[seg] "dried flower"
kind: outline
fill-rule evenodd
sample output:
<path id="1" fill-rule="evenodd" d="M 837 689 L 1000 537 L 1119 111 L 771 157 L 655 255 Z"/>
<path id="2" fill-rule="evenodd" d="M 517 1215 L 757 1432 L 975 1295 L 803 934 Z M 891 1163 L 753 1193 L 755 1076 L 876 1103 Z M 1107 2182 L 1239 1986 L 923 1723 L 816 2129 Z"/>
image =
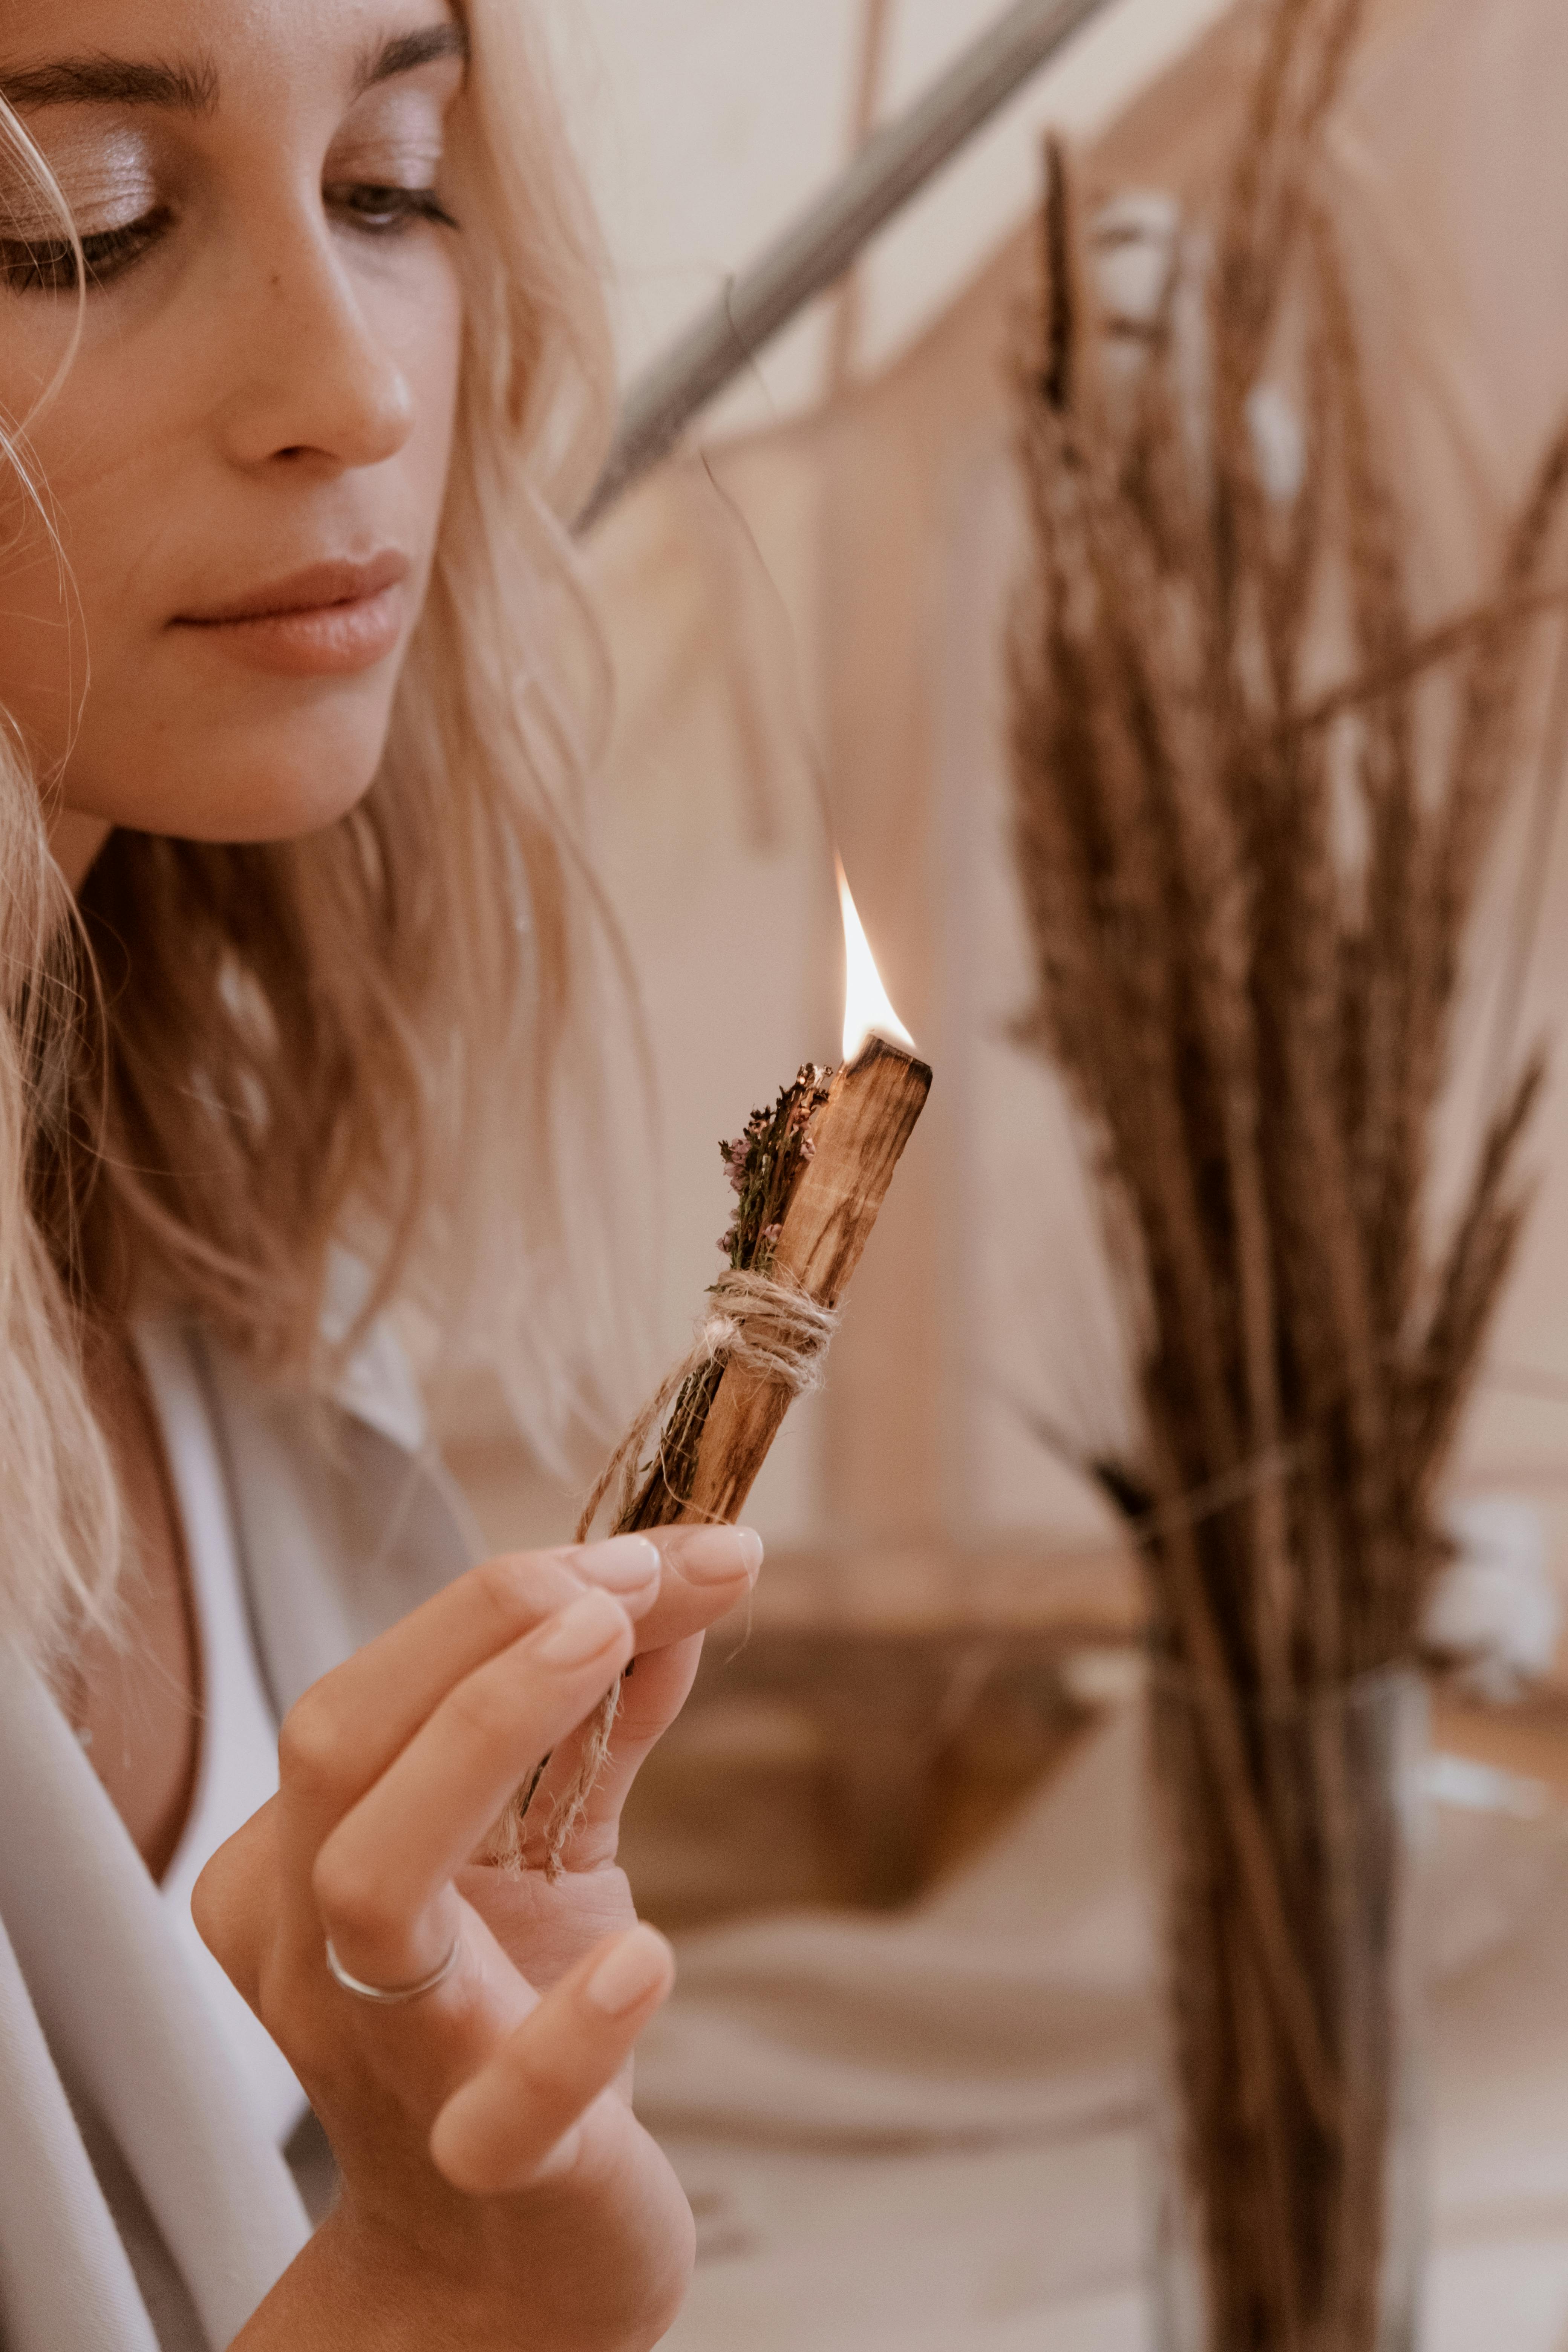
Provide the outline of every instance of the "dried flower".
<path id="1" fill-rule="evenodd" d="M 735 1192 L 739 1194 L 743 1191 L 751 1146 L 747 1137 L 743 1135 L 731 1143 L 721 1142 L 720 1148 L 729 1181 Z"/>
<path id="2" fill-rule="evenodd" d="M 728 1179 L 738 1198 L 735 1217 L 720 1247 L 733 1266 L 764 1271 L 782 1231 L 782 1219 L 801 1169 L 815 1153 L 809 1126 L 826 1097 L 830 1073 L 815 1066 L 804 1065 L 793 1085 L 783 1089 L 773 1108 L 753 1110 L 741 1137 L 719 1146 Z"/>

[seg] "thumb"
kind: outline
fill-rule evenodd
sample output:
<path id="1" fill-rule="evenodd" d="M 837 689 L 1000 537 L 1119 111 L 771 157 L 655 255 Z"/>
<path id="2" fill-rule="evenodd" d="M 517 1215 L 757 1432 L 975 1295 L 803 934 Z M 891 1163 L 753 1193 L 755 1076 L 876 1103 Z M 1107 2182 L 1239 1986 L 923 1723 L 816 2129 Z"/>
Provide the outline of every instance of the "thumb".
<path id="1" fill-rule="evenodd" d="M 279 1868 L 279 1826 L 277 1799 L 270 1800 L 215 1853 L 197 1879 L 191 1898 L 192 1917 L 203 1940 L 252 2010 L 259 2014 L 259 1988 L 268 1927 L 276 1916 Z"/>

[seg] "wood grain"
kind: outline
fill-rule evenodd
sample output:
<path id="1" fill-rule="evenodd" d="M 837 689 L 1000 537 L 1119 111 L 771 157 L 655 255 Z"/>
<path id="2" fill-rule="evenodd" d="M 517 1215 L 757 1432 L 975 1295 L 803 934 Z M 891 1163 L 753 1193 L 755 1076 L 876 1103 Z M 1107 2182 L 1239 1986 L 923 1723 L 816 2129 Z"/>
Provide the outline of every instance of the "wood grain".
<path id="1" fill-rule="evenodd" d="M 855 1060 L 838 1072 L 812 1130 L 816 1150 L 786 1211 L 772 1269 L 782 1280 L 793 1277 L 820 1304 L 837 1308 L 859 1260 L 898 1163 L 930 1093 L 931 1069 L 905 1051 L 874 1036 Z M 684 1519 L 729 1522 L 737 1517 L 787 1412 L 791 1393 L 778 1384 L 731 1364 L 726 1371 L 706 1421 Z"/>

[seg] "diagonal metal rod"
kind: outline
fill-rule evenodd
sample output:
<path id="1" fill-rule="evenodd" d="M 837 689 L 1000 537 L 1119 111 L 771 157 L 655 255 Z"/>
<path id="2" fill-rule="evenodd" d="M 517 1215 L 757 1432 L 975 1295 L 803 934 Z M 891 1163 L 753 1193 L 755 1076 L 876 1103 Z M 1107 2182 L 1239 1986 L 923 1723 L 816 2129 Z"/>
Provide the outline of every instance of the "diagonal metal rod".
<path id="1" fill-rule="evenodd" d="M 613 450 L 577 528 L 587 529 L 634 480 L 670 449 L 687 425 L 813 297 L 836 282 L 878 230 L 1109 0 L 1015 0 L 998 22 L 955 62 L 908 111 L 871 137 L 847 168 L 751 267 L 727 283 L 722 294 L 629 389 Z"/>

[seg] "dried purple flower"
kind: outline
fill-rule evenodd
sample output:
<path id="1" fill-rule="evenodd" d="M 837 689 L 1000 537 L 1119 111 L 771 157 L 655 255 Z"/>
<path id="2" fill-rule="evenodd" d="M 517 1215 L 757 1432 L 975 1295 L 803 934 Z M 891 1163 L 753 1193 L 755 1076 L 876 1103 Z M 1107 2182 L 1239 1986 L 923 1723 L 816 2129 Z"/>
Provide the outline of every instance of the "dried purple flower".
<path id="1" fill-rule="evenodd" d="M 733 1222 L 721 1245 L 733 1265 L 749 1266 L 765 1263 L 781 1236 L 783 1213 L 803 1165 L 815 1155 L 808 1125 L 827 1097 L 831 1072 L 813 1065 L 804 1065 L 793 1085 L 782 1089 L 774 1104 L 753 1110 L 740 1139 L 721 1144 L 721 1154 L 737 1201 Z"/>

